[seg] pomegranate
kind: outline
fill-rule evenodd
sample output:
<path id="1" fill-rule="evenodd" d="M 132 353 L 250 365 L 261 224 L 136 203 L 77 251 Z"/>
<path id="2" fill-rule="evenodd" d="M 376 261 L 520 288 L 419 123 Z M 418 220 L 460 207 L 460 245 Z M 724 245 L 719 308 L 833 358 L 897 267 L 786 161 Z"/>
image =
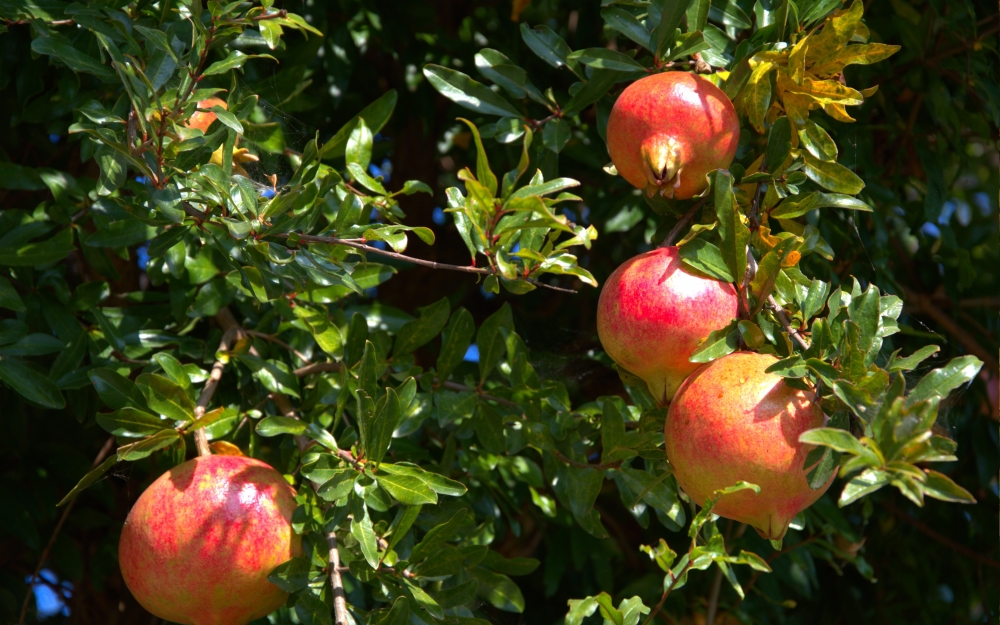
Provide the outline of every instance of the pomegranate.
<path id="1" fill-rule="evenodd" d="M 204 100 L 199 101 L 197 105 L 197 109 L 206 109 L 206 111 L 196 110 L 189 119 L 186 124 L 187 128 L 196 128 L 201 130 L 202 132 L 207 133 L 209 128 L 217 118 L 217 115 L 209 110 L 214 106 L 220 106 L 228 110 L 227 102 L 217 97 L 211 97 Z"/>
<path id="2" fill-rule="evenodd" d="M 735 155 L 740 135 L 739 121 L 734 106 L 725 94 L 708 80 L 687 72 L 674 71 L 650 75 L 630 84 L 618 98 L 609 117 L 606 135 L 611 158 L 619 174 L 634 186 L 645 191 L 650 198 L 657 192 L 676 199 L 690 199 L 708 187 L 706 175 L 713 170 L 729 167 Z"/>
<path id="3" fill-rule="evenodd" d="M 827 419 L 812 394 L 789 387 L 780 376 L 764 370 L 778 360 L 773 356 L 749 352 L 736 352 L 709 363 L 690 376 L 679 389 L 668 411 L 665 428 L 666 451 L 678 483 L 697 504 L 702 505 L 717 490 L 745 481 L 759 485 L 760 493 L 744 490 L 722 496 L 712 511 L 721 516 L 749 524 L 764 538 L 780 539 L 797 513 L 811 505 L 825 492 L 833 478 L 822 488 L 813 491 L 807 483 L 804 460 L 814 446 L 797 442 L 801 433 L 824 425 Z"/>
<path id="4" fill-rule="evenodd" d="M 665 247 L 643 253 L 625 262 L 607 280 L 600 295 L 597 317 L 598 334 L 605 351 L 618 364 L 645 381 L 654 399 L 662 405 L 669 401 L 686 377 L 701 366 L 688 360 L 699 344 L 714 330 L 724 327 L 737 315 L 737 292 L 731 284 L 689 273 L 682 265 L 677 247 Z"/>
<path id="5" fill-rule="evenodd" d="M 278 565 L 301 553 L 301 538 L 291 529 L 291 516 L 296 507 L 294 491 L 281 474 L 259 460 L 241 456 L 201 456 L 177 466 L 156 479 L 137 500 L 126 520 L 119 544 L 119 560 L 125 582 L 139 603 L 153 614 L 168 621 L 185 625 L 243 625 L 282 606 L 288 595 L 266 578 Z"/>

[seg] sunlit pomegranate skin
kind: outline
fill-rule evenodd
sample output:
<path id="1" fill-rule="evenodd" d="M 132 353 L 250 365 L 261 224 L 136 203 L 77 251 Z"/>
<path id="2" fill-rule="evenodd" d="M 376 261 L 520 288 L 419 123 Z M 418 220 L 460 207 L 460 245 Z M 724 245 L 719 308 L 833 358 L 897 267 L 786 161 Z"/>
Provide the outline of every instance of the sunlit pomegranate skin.
<path id="1" fill-rule="evenodd" d="M 243 625 L 282 606 L 288 595 L 266 579 L 274 567 L 302 553 L 301 538 L 291 529 L 291 516 L 296 507 L 293 490 L 277 470 L 258 460 L 241 456 L 202 456 L 177 466 L 154 481 L 138 499 L 126 519 L 119 544 L 119 560 L 125 582 L 139 603 L 155 616 L 183 625 Z"/>
<path id="2" fill-rule="evenodd" d="M 634 186 L 645 191 L 651 197 L 656 193 L 677 199 L 691 199 L 707 187 L 706 175 L 713 170 L 729 167 L 735 155 L 740 135 L 739 121 L 733 104 L 721 90 L 709 81 L 695 74 L 677 71 L 649 75 L 629 85 L 618 98 L 609 117 L 606 135 L 611 158 L 619 174 Z"/>
<path id="3" fill-rule="evenodd" d="M 669 401 L 685 378 L 701 365 L 688 360 L 699 344 L 714 330 L 725 327 L 737 314 L 737 294 L 733 285 L 689 273 L 682 265 L 677 247 L 665 247 L 643 253 L 625 262 L 605 282 L 598 304 L 597 327 L 601 343 L 607 353 L 617 364 L 643 379 L 655 400 L 662 405 Z"/>
<path id="4" fill-rule="evenodd" d="M 678 483 L 697 504 L 702 505 L 716 490 L 731 486 L 742 480 L 760 486 L 760 494 L 745 490 L 723 496 L 713 510 L 715 514 L 752 525 L 764 539 L 781 539 L 797 513 L 814 503 L 828 488 L 834 477 L 822 488 L 814 490 L 809 487 L 803 465 L 813 446 L 797 442 L 801 433 L 825 425 L 826 417 L 812 394 L 789 387 L 780 376 L 764 370 L 778 360 L 773 356 L 748 352 L 736 352 L 709 363 L 690 376 L 679 389 L 668 411 L 665 428 L 666 451 Z"/>
<path id="5" fill-rule="evenodd" d="M 196 128 L 201 130 L 202 132 L 207 133 L 209 128 L 217 118 L 216 114 L 208 110 L 215 106 L 220 106 L 228 110 L 227 102 L 217 97 L 211 97 L 204 100 L 199 101 L 197 105 L 197 109 L 206 109 L 206 111 L 196 110 L 189 119 L 185 125 L 189 128 Z"/>

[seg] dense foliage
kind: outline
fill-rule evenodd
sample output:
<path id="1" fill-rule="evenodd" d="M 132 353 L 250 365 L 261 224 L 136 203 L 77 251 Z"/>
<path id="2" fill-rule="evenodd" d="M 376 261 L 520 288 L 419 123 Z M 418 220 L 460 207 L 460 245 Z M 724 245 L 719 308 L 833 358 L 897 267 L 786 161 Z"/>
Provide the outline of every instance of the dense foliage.
<path id="1" fill-rule="evenodd" d="M 998 340 L 997 131 L 1000 118 L 994 6 L 940 1 L 736 0 L 468 3 L 114 1 L 0 0 L 3 106 L 10 127 L 0 139 L 0 387 L 3 469 L 0 479 L 0 612 L 5 622 L 21 618 L 86 623 L 149 623 L 122 583 L 115 554 L 121 522 L 138 493 L 159 474 L 197 452 L 240 453 L 266 460 L 296 484 L 300 506 L 293 519 L 307 552 L 276 569 L 271 580 L 291 593 L 288 605 L 259 623 L 573 623 L 708 622 L 781 623 L 990 621 L 997 613 Z M 692 504 L 675 483 L 663 451 L 664 408 L 601 351 L 594 328 L 597 287 L 620 262 L 659 243 L 677 227 L 685 267 L 737 285 L 741 317 L 712 335 L 692 358 L 705 363 L 739 349 L 773 353 L 787 383 L 818 393 L 830 424 L 805 435 L 816 488 L 840 471 L 831 491 L 797 518 L 783 542 L 767 541 Z M 705 197 L 684 201 L 647 197 L 614 174 L 604 143 L 613 98 L 629 83 L 656 71 L 695 71 L 719 85 L 738 107 L 743 133 L 734 165 L 713 173 Z M 191 119 L 209 112 L 217 119 L 203 130 Z"/>

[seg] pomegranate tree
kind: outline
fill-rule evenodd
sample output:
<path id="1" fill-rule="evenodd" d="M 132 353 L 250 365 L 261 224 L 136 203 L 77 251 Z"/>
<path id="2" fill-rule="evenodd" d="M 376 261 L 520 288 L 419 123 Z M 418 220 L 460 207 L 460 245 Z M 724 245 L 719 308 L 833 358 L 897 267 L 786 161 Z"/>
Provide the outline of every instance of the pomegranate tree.
<path id="1" fill-rule="evenodd" d="M 153 614 L 169 621 L 186 625 L 243 625 L 282 606 L 288 595 L 268 580 L 269 573 L 278 565 L 301 553 L 301 538 L 292 530 L 291 517 L 296 507 L 295 493 L 279 472 L 259 460 L 241 456 L 208 455 L 190 460 L 163 474 L 144 491 L 128 514 L 120 539 L 119 560 L 125 582 L 139 603 Z"/>
<path id="2" fill-rule="evenodd" d="M 745 490 L 723 495 L 713 509 L 715 514 L 752 525 L 763 538 L 781 539 L 794 516 L 821 497 L 834 476 L 821 488 L 813 490 L 807 482 L 807 470 L 802 467 L 812 446 L 798 442 L 802 432 L 824 426 L 826 417 L 811 393 L 791 388 L 778 375 L 764 371 L 778 359 L 769 355 L 747 352 L 736 352 L 705 365 L 689 377 L 680 388 L 669 408 L 665 428 L 666 451 L 678 483 L 697 504 L 701 505 L 717 491 L 743 481 L 759 485 L 760 493 Z"/>
<path id="3" fill-rule="evenodd" d="M 652 196 L 656 193 L 677 199 L 689 199 L 707 188 L 706 175 L 710 172 L 730 165 L 735 155 L 740 135 L 739 121 L 733 104 L 721 90 L 708 80 L 687 72 L 664 72 L 643 78 L 629 85 L 618 98 L 613 107 L 607 124 L 607 142 L 611 158 L 619 174 L 631 184 Z"/>
<path id="4" fill-rule="evenodd" d="M 731 284 L 689 273 L 682 265 L 677 247 L 665 247 L 643 253 L 625 262 L 606 280 L 598 304 L 597 323 L 600 340 L 606 352 L 618 364 L 645 381 L 652 396 L 661 405 L 670 400 L 685 378 L 701 365 L 688 361 L 698 345 L 714 330 L 724 327 L 737 315 L 737 293 Z"/>

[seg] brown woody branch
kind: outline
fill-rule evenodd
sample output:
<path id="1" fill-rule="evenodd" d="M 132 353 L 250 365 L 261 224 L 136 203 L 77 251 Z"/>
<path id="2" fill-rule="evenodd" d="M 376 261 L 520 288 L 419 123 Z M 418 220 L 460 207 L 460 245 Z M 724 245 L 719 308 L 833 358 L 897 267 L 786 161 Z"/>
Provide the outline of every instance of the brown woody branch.
<path id="1" fill-rule="evenodd" d="M 777 303 L 772 294 L 768 300 L 770 307 L 779 321 L 788 333 L 799 343 L 802 348 L 807 350 L 810 348 L 810 344 L 806 339 L 801 336 L 800 332 L 792 327 L 790 322 L 783 309 Z"/>
<path id="2" fill-rule="evenodd" d="M 691 220 L 700 208 L 704 206 L 708 199 L 707 197 L 696 202 L 680 219 L 676 225 L 672 228 L 659 246 L 663 248 L 671 246 L 680 232 Z"/>
<path id="3" fill-rule="evenodd" d="M 226 363 L 218 358 L 213 365 L 208 380 L 203 388 L 196 405 L 194 414 L 195 420 L 201 418 L 206 412 L 208 406 L 221 379 Z M 194 439 L 199 455 L 204 456 L 212 455 L 204 427 L 194 431 Z M 225 330 L 217 351 L 228 352 L 232 347 L 233 342 L 238 338 L 238 332 L 231 327 Z"/>
<path id="4" fill-rule="evenodd" d="M 909 524 L 922 533 L 952 550 L 961 554 L 981 564 L 994 568 L 1000 569 L 1000 562 L 992 559 L 979 552 L 959 544 L 934 530 L 919 520 L 913 517 L 898 507 L 892 502 L 887 500 L 879 503 L 888 511 L 901 520 Z"/>
<path id="5" fill-rule="evenodd" d="M 905 294 L 908 302 L 920 311 L 930 317 L 941 326 L 952 336 L 970 353 L 981 359 L 988 368 L 995 372 L 1000 372 L 1000 362 L 994 354 L 985 348 L 968 332 L 938 306 L 931 298 L 924 294 L 906 290 Z"/>

